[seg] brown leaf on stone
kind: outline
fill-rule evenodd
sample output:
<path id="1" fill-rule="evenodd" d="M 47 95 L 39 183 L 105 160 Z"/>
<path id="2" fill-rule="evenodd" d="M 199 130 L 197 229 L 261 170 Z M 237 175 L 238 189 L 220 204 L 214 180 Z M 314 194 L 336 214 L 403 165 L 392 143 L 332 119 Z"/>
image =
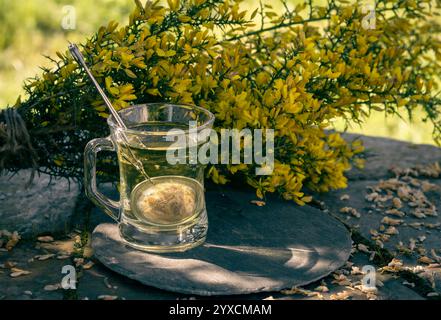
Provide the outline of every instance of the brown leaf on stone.
<path id="1" fill-rule="evenodd" d="M 398 209 L 402 208 L 402 203 L 400 199 L 396 197 L 392 199 L 392 203 L 395 208 Z"/>
<path id="2" fill-rule="evenodd" d="M 11 261 L 7 261 L 3 264 L 3 268 L 7 269 L 11 269 L 15 267 L 18 264 L 16 263 Z"/>
<path id="3" fill-rule="evenodd" d="M 365 196 L 365 198 L 368 202 L 372 202 L 376 200 L 380 195 L 376 192 L 373 192 Z"/>
<path id="4" fill-rule="evenodd" d="M 350 280 L 344 275 L 342 274 L 336 275 L 338 274 L 334 274 L 334 281 L 333 279 L 332 283 L 337 284 L 340 286 L 351 286 L 352 284 Z"/>
<path id="5" fill-rule="evenodd" d="M 430 249 L 432 250 L 430 251 L 433 258 L 439 263 L 441 263 L 441 257 L 437 255 L 436 251 L 434 249 Z"/>
<path id="6" fill-rule="evenodd" d="M 425 296 L 430 297 L 434 297 L 437 296 L 435 297 L 439 296 L 439 293 L 435 292 L 431 292 L 429 293 Z"/>
<path id="7" fill-rule="evenodd" d="M 361 216 L 359 212 L 354 208 L 350 207 L 344 207 L 340 209 L 340 212 L 343 213 L 349 214 L 353 216 L 353 217 L 360 218 Z"/>
<path id="8" fill-rule="evenodd" d="M 403 281 L 402 284 L 405 285 L 409 286 L 413 288 L 415 287 L 415 283 L 411 283 L 406 281 Z"/>
<path id="9" fill-rule="evenodd" d="M 384 217 L 381 221 L 381 223 L 386 224 L 392 226 L 396 226 L 402 224 L 404 221 L 400 219 L 393 219 L 388 217 Z"/>
<path id="10" fill-rule="evenodd" d="M 323 283 L 322 284 L 314 289 L 316 291 L 322 292 L 323 293 L 329 292 L 329 288 Z"/>
<path id="11" fill-rule="evenodd" d="M 423 256 L 419 258 L 418 261 L 418 262 L 426 264 L 430 264 L 434 263 L 434 260 L 426 256 Z"/>
<path id="12" fill-rule="evenodd" d="M 54 238 L 50 236 L 40 236 L 42 237 L 38 237 L 37 240 L 40 242 L 46 243 L 50 243 L 54 241 Z"/>
<path id="13" fill-rule="evenodd" d="M 390 227 L 386 229 L 385 233 L 389 235 L 395 235 L 399 234 L 398 228 L 397 230 L 394 226 L 390 226 Z"/>
<path id="14" fill-rule="evenodd" d="M 420 210 L 417 209 L 419 208 L 415 209 L 416 210 L 412 211 L 412 215 L 420 219 L 422 219 L 426 218 L 426 215 Z"/>
<path id="15" fill-rule="evenodd" d="M 29 275 L 31 272 L 17 268 L 12 268 L 11 270 L 10 277 L 15 278 L 27 275 Z"/>
<path id="16" fill-rule="evenodd" d="M 59 284 L 48 284 L 50 285 L 46 285 L 44 288 L 45 291 L 56 291 L 60 289 L 61 289 L 61 285 Z"/>
<path id="17" fill-rule="evenodd" d="M 409 240 L 409 248 L 411 251 L 415 251 L 414 250 L 416 247 L 416 240 L 412 238 Z"/>
<path id="18" fill-rule="evenodd" d="M 85 261 L 84 258 L 75 258 L 74 261 L 76 267 L 82 266 L 83 265 Z"/>
<path id="19" fill-rule="evenodd" d="M 118 298 L 118 296 L 110 295 L 100 295 L 99 297 L 98 295 L 98 300 L 103 300 L 110 301 L 117 300 Z"/>
<path id="20" fill-rule="evenodd" d="M 368 247 L 366 245 L 362 244 L 358 244 L 357 247 L 359 251 L 366 253 L 370 253 L 370 251 Z"/>
<path id="21" fill-rule="evenodd" d="M 90 261 L 88 262 L 83 265 L 82 264 L 82 268 L 85 270 L 88 270 L 92 268 L 95 264 L 93 261 Z"/>
<path id="22" fill-rule="evenodd" d="M 425 223 L 424 226 L 430 229 L 439 229 L 441 227 L 441 223 Z"/>
<path id="23" fill-rule="evenodd" d="M 17 231 L 13 232 L 9 238 L 9 239 L 5 246 L 6 250 L 10 251 L 17 245 L 21 238 Z"/>
<path id="24" fill-rule="evenodd" d="M 251 201 L 250 202 L 250 203 L 255 205 L 259 207 L 262 207 L 266 205 L 266 202 L 258 200 L 253 200 Z"/>
<path id="25" fill-rule="evenodd" d="M 36 255 L 34 258 L 40 261 L 45 261 L 50 259 L 56 256 L 54 255 L 56 254 L 46 254 L 44 255 Z"/>
<path id="26" fill-rule="evenodd" d="M 423 225 L 423 223 L 415 222 L 413 223 L 409 223 L 407 224 L 408 226 L 418 230 L 420 230 L 422 225 Z"/>
<path id="27" fill-rule="evenodd" d="M 402 270 L 403 268 L 403 262 L 400 260 L 396 258 L 393 258 L 386 267 L 381 268 L 380 270 L 382 270 L 390 272 L 398 272 Z"/>
<path id="28" fill-rule="evenodd" d="M 431 183 L 427 181 L 422 181 L 421 186 L 422 191 L 425 192 L 433 191 L 435 190 L 439 190 L 439 186 L 438 186 L 435 184 Z"/>
<path id="29" fill-rule="evenodd" d="M 337 294 L 332 294 L 330 297 L 331 300 L 347 300 L 350 296 L 350 292 L 348 291 L 342 291 L 344 292 L 335 293 Z"/>
<path id="30" fill-rule="evenodd" d="M 362 275 L 364 274 L 360 268 L 356 266 L 353 266 L 351 269 L 351 275 Z"/>
<path id="31" fill-rule="evenodd" d="M 405 213 L 399 210 L 394 208 L 395 209 L 390 209 L 385 211 L 386 214 L 392 215 L 400 217 L 404 217 L 405 215 Z"/>

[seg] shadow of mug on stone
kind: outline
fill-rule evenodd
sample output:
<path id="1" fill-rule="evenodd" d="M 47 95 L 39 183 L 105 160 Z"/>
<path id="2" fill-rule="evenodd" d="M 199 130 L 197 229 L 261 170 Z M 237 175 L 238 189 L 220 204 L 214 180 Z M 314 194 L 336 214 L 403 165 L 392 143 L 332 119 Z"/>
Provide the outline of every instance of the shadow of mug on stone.
<path id="1" fill-rule="evenodd" d="M 153 103 L 133 106 L 118 112 L 128 129 L 121 128 L 111 115 L 108 120 L 111 133 L 109 137 L 96 139 L 89 142 L 85 150 L 85 186 L 88 197 L 118 223 L 121 236 L 129 246 L 145 251 L 156 252 L 176 252 L 185 251 L 205 242 L 208 226 L 204 189 L 204 165 L 197 162 L 188 161 L 192 144 L 187 142 L 193 138 L 189 124 L 196 123 L 195 132 L 212 128 L 215 116 L 203 108 L 163 103 Z M 98 191 L 96 179 L 96 154 L 101 151 L 113 151 L 117 152 L 120 175 L 120 202 L 113 201 Z M 178 145 L 180 154 L 185 154 L 185 160 L 177 163 L 170 163 L 168 156 L 169 149 Z M 197 135 L 196 148 L 207 142 L 208 136 Z M 151 179 L 149 179 L 140 171 L 145 171 Z M 185 141 L 181 146 L 176 141 Z"/>

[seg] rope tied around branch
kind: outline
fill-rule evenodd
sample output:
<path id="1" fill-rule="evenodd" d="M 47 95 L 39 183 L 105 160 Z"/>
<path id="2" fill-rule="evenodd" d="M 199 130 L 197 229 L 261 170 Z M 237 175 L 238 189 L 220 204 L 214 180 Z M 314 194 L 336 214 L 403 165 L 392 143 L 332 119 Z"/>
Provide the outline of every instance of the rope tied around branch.
<path id="1" fill-rule="evenodd" d="M 19 168 L 33 168 L 29 183 L 31 183 L 35 175 L 35 172 L 38 167 L 38 157 L 37 153 L 33 147 L 31 142 L 31 138 L 24 121 L 16 108 L 7 108 L 0 112 L 0 172 L 12 170 Z"/>

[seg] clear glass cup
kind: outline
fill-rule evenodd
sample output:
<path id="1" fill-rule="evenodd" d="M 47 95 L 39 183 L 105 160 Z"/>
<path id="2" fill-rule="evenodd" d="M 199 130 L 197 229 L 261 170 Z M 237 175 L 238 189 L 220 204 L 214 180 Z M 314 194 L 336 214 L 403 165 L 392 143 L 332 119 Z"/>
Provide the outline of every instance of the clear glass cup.
<path id="1" fill-rule="evenodd" d="M 85 187 L 88 197 L 118 223 L 121 236 L 128 245 L 141 250 L 155 252 L 171 252 L 184 251 L 199 245 L 205 241 L 208 225 L 204 191 L 204 166 L 198 162 L 189 161 L 189 149 L 192 144 L 198 146 L 207 142 L 208 135 L 197 135 L 196 142 L 188 123 L 193 123 L 197 132 L 212 128 L 215 116 L 205 109 L 197 107 L 162 103 L 153 103 L 134 106 L 120 111 L 119 114 L 127 126 L 127 131 L 120 128 L 112 117 L 107 120 L 111 133 L 109 137 L 96 139 L 89 142 L 85 150 Z M 120 201 L 111 200 L 98 191 L 96 179 L 96 154 L 101 151 L 116 151 L 118 155 L 118 162 L 120 173 Z M 185 144 L 178 144 L 179 148 L 185 148 L 186 160 L 174 164 L 167 160 L 167 151 L 177 146 L 176 141 L 185 141 Z M 161 200 L 166 209 L 147 214 L 140 209 L 143 203 L 157 205 L 150 195 L 155 192 L 161 196 Z M 141 162 L 145 172 L 152 178 L 150 183 L 134 165 L 133 156 Z M 177 196 L 185 206 L 172 206 Z"/>

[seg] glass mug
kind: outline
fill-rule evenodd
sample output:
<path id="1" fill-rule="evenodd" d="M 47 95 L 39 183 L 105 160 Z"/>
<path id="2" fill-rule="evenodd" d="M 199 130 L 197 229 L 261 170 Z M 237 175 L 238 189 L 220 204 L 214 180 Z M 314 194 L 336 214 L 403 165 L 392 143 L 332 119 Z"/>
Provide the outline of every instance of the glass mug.
<path id="1" fill-rule="evenodd" d="M 194 136 L 190 134 L 189 125 L 190 121 L 195 121 L 197 132 L 204 129 L 211 129 L 214 122 L 214 115 L 208 111 L 199 107 L 161 103 L 153 103 L 129 107 L 118 112 L 128 129 L 121 129 L 111 115 L 107 120 L 111 133 L 109 137 L 96 139 L 89 142 L 85 150 L 85 189 L 88 197 L 118 223 L 121 237 L 130 246 L 144 251 L 157 252 L 176 252 L 188 250 L 201 244 L 205 241 L 208 225 L 204 191 L 204 165 L 188 161 L 189 154 L 188 149 Z M 96 179 L 96 156 L 99 151 L 117 151 L 120 176 L 120 202 L 109 199 L 98 191 Z M 186 149 L 186 160 L 171 165 L 167 159 L 167 152 L 172 146 L 176 146 L 176 139 L 187 142 L 181 146 Z M 137 159 L 151 179 L 147 180 L 135 164 L 132 157 Z M 197 135 L 196 146 L 207 142 L 208 136 Z M 156 209 L 148 211 L 146 207 Z"/>

